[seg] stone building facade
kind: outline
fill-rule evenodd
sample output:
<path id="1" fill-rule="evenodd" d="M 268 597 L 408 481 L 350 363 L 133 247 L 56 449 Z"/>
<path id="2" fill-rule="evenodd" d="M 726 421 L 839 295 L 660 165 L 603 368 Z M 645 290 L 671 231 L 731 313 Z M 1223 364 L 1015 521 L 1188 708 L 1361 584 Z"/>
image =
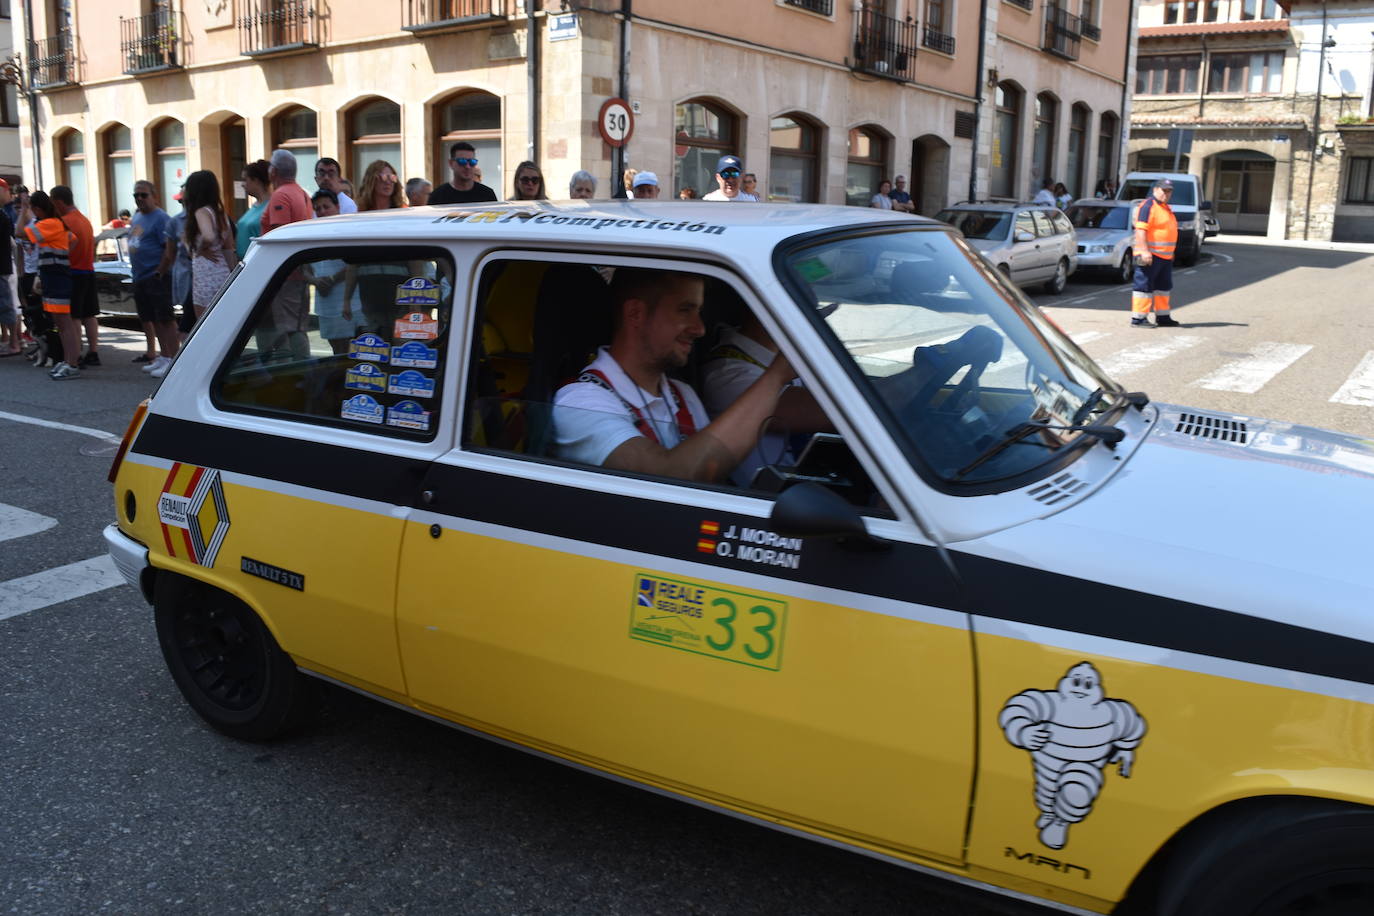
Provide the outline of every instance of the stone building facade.
<path id="1" fill-rule="evenodd" d="M 620 0 L 35 0 L 14 7 L 25 89 L 32 93 L 34 118 L 23 105 L 23 171 L 35 185 L 70 184 L 86 212 L 103 221 L 129 205 L 132 180 L 148 176 L 169 191 L 196 168 L 216 171 L 233 210 L 247 205 L 236 182 L 244 163 L 284 146 L 301 158 L 307 186 L 314 159 L 331 155 L 355 181 L 375 158 L 389 161 L 403 178 L 448 179 L 447 148 L 461 138 L 477 147 L 484 182 L 508 197 L 515 165 L 529 158 L 542 166 L 551 198 L 564 197 L 572 173 L 586 169 L 599 179 L 598 196 L 609 196 L 622 167 L 655 171 L 667 196 L 689 186 L 699 194 L 714 188 L 712 169 L 720 153 L 740 154 L 766 199 L 867 204 L 879 180 L 903 173 L 922 213 L 971 195 L 1029 197 L 1045 176 L 1065 181 L 1079 194 L 1120 169 L 1127 104 L 1130 19 L 1105 15 L 1103 0 L 762 0 L 636 0 L 628 17 Z M 603 102 L 624 96 L 635 115 L 634 132 L 620 152 L 605 143 L 597 120 Z"/>
<path id="2" fill-rule="evenodd" d="M 1144 170 L 1184 170 L 1200 176 L 1224 232 L 1262 234 L 1273 239 L 1374 240 L 1374 179 L 1366 179 L 1371 152 L 1370 130 L 1362 125 L 1369 114 L 1374 10 L 1366 3 L 1311 0 L 1211 0 L 1199 3 L 1173 0 L 1143 0 L 1139 15 L 1139 43 L 1127 166 Z M 1172 128 L 1192 132 L 1191 149 L 1176 160 L 1167 143 Z"/>

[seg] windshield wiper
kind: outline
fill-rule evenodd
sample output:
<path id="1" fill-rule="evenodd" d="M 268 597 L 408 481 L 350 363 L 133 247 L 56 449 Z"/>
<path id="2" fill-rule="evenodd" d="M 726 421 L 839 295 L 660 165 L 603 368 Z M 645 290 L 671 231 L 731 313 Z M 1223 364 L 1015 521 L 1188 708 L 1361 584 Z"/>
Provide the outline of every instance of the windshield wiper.
<path id="1" fill-rule="evenodd" d="M 1079 425 L 1103 399 L 1105 395 L 1105 389 L 1099 387 L 1090 394 L 1083 402 L 1073 415 L 1070 421 L 1071 425 Z"/>
<path id="2" fill-rule="evenodd" d="M 1010 428 L 1001 440 L 992 446 L 967 465 L 955 473 L 950 479 L 958 480 L 993 458 L 1012 445 L 1022 441 L 1032 434 L 1048 430 L 1078 432 L 1097 438 L 1113 448 L 1124 438 L 1125 433 L 1116 427 L 1107 425 L 1055 425 L 1031 422 L 1026 422 Z M 1055 447 L 1042 442 L 1027 443 L 1049 448 Z"/>

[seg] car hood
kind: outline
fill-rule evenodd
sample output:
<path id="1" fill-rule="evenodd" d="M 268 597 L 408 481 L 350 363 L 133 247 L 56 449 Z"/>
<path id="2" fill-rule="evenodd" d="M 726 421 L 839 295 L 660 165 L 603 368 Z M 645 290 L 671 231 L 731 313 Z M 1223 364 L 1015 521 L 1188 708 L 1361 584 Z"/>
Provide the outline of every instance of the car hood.
<path id="1" fill-rule="evenodd" d="M 1131 234 L 1130 230 L 1093 228 L 1077 228 L 1076 232 L 1077 240 L 1080 244 L 1097 243 L 1109 243 L 1113 244 L 1129 238 Z"/>
<path id="2" fill-rule="evenodd" d="M 1374 563 L 1370 562 L 1368 519 L 1374 516 L 1374 440 L 1288 423 L 1161 405 L 1159 419 L 1142 445 L 1111 481 L 1082 503 L 1025 528 L 1019 538 L 1033 538 L 1056 553 L 1077 552 L 1073 572 L 1128 587 L 1374 642 Z"/>

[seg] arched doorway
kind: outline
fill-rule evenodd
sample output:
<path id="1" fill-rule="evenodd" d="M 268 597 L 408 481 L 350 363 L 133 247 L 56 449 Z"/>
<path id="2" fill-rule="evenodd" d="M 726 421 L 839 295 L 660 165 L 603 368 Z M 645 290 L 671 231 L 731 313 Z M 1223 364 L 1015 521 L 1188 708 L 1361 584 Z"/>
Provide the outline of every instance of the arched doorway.
<path id="1" fill-rule="evenodd" d="M 1215 177 L 1203 186 L 1213 188 L 1213 211 L 1217 217 L 1223 232 L 1263 234 L 1267 232 L 1273 195 L 1276 161 L 1273 157 L 1257 151 L 1241 149 L 1218 154 L 1207 160 L 1208 171 Z"/>
<path id="2" fill-rule="evenodd" d="M 950 145 L 940 137 L 933 135 L 925 135 L 913 141 L 910 192 L 917 214 L 931 216 L 945 208 L 948 202 Z"/>

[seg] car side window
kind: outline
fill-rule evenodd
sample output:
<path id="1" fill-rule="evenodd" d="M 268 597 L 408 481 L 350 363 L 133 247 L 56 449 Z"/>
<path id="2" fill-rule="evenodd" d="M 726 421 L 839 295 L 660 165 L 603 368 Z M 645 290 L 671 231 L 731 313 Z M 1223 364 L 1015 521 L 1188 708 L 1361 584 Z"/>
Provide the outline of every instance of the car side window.
<path id="1" fill-rule="evenodd" d="M 1059 234 L 1067 234 L 1073 231 L 1073 226 L 1066 214 L 1061 211 L 1056 211 L 1049 214 L 1054 227 L 1055 232 Z"/>
<path id="2" fill-rule="evenodd" d="M 432 439 L 440 415 L 441 385 L 453 287 L 454 267 L 447 254 L 435 248 L 322 249 L 293 258 L 278 271 L 250 316 L 212 385 L 212 397 L 218 407 L 410 438 Z"/>
<path id="3" fill-rule="evenodd" d="M 1055 230 L 1054 225 L 1045 211 L 1031 211 L 1034 220 L 1036 235 L 1041 238 L 1049 237 L 1055 234 Z"/>
<path id="4" fill-rule="evenodd" d="M 463 447 L 545 462 L 762 494 L 775 493 L 799 478 L 829 481 L 856 505 L 867 505 L 875 499 L 872 483 L 815 399 L 801 386 L 762 378 L 777 352 L 762 325 L 730 282 L 685 270 L 602 266 L 581 262 L 512 259 L 488 261 L 479 277 L 463 436 Z M 756 403 L 764 405 L 756 417 L 736 426 L 740 460 L 716 452 L 697 464 L 692 457 L 715 438 L 690 441 L 731 409 L 736 417 Z M 886 294 L 881 263 L 867 257 L 836 272 L 859 293 Z"/>
<path id="5" fill-rule="evenodd" d="M 1016 218 L 1015 230 L 1018 234 L 1023 231 L 1030 233 L 1033 237 L 1036 233 L 1036 226 L 1030 211 L 1022 211 L 1017 213 Z"/>

